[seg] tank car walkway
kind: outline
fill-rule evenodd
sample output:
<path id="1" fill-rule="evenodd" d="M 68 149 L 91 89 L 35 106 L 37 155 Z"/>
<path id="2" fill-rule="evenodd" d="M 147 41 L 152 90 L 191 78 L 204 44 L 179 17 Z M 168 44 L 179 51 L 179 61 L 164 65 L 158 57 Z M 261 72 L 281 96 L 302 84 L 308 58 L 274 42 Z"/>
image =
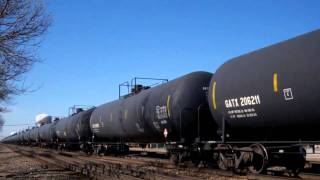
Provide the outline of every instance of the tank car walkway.
<path id="1" fill-rule="evenodd" d="M 43 162 L 31 156 L 24 155 L 17 149 L 8 148 L 6 145 L 0 144 L 0 179 L 58 179 L 62 180 L 75 179 L 86 179 L 78 173 L 75 173 L 71 171 L 66 170 L 57 166 Z"/>

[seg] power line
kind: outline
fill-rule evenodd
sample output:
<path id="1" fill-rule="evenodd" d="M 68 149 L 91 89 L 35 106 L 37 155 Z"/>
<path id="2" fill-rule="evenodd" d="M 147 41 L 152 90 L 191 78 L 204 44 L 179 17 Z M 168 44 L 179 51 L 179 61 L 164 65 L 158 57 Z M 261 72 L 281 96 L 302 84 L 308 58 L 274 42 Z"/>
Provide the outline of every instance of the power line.
<path id="1" fill-rule="evenodd" d="M 2 127 L 5 126 L 32 126 L 34 124 L 13 124 L 9 125 L 2 125 Z"/>

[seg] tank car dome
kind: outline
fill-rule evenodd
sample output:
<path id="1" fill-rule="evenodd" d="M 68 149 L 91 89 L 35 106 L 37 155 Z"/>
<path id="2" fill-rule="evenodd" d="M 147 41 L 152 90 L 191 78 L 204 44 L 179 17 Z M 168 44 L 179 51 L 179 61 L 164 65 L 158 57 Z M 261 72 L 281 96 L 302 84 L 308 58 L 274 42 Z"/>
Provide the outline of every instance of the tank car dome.
<path id="1" fill-rule="evenodd" d="M 52 116 L 49 115 L 44 113 L 40 113 L 42 114 L 38 114 L 35 119 L 37 124 L 41 125 L 49 123 L 51 123 L 52 119 Z"/>

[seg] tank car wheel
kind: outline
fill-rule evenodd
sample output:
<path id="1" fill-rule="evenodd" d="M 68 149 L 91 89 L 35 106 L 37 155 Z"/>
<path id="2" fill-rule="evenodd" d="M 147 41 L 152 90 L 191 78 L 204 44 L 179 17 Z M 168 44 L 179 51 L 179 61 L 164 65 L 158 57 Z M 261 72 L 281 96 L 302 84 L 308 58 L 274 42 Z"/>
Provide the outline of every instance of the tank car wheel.
<path id="1" fill-rule="evenodd" d="M 170 156 L 170 162 L 175 165 L 178 165 L 179 163 L 179 157 L 177 153 L 171 153 Z"/>
<path id="2" fill-rule="evenodd" d="M 228 170 L 231 164 L 233 164 L 233 159 L 230 159 L 230 154 L 228 157 L 227 154 L 228 152 L 232 151 L 232 146 L 228 144 L 221 144 L 217 147 L 219 150 L 220 151 L 216 153 L 215 152 L 213 157 L 217 162 L 218 167 L 222 170 Z"/>
<path id="3" fill-rule="evenodd" d="M 186 151 L 182 151 L 184 152 L 181 152 L 177 155 L 179 155 L 179 163 L 181 163 L 181 164 L 185 162 L 187 159 L 188 161 L 188 152 Z"/>
<path id="4" fill-rule="evenodd" d="M 201 161 L 201 156 L 200 152 L 195 152 L 191 153 L 190 157 L 193 165 L 195 166 L 193 167 L 198 167 Z"/>
<path id="5" fill-rule="evenodd" d="M 301 170 L 299 169 L 301 168 L 294 168 L 296 169 L 292 169 L 288 170 L 288 173 L 290 177 L 297 177 L 295 178 L 299 177 L 299 174 Z"/>
<path id="6" fill-rule="evenodd" d="M 297 177 L 299 177 L 299 173 L 300 173 L 302 169 L 303 171 L 306 161 L 306 150 L 302 147 L 300 146 L 298 149 L 299 156 L 298 154 L 296 158 L 295 156 L 295 160 L 294 163 L 292 163 L 291 164 L 291 168 L 290 166 L 288 167 L 290 176 Z M 293 164 L 294 164 L 294 166 L 292 166 Z"/>
<path id="7" fill-rule="evenodd" d="M 251 163 L 252 165 L 248 167 L 249 171 L 254 174 L 258 174 L 265 170 L 267 163 L 268 159 L 268 155 L 266 150 L 264 146 L 260 144 L 254 144 L 249 147 L 253 150 L 253 153 Z"/>
<path id="8" fill-rule="evenodd" d="M 223 153 L 219 153 L 217 162 L 218 166 L 221 170 L 228 170 L 228 161 L 225 157 Z"/>

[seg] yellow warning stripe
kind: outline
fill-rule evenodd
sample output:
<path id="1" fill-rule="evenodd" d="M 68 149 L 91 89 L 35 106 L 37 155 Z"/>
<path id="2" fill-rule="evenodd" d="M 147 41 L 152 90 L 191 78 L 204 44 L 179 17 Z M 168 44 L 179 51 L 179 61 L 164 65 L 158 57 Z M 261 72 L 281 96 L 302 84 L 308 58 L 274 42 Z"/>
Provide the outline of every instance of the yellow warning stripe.
<path id="1" fill-rule="evenodd" d="M 170 110 L 170 101 L 171 97 L 169 94 L 167 97 L 167 104 L 166 105 L 168 118 L 169 116 L 169 119 L 171 115 Z"/>
<path id="2" fill-rule="evenodd" d="M 214 110 L 216 110 L 217 106 L 216 105 L 216 82 L 214 82 L 212 88 L 212 102 Z"/>
<path id="3" fill-rule="evenodd" d="M 278 75 L 279 74 L 275 73 L 273 75 L 273 86 L 274 92 L 278 92 Z"/>

